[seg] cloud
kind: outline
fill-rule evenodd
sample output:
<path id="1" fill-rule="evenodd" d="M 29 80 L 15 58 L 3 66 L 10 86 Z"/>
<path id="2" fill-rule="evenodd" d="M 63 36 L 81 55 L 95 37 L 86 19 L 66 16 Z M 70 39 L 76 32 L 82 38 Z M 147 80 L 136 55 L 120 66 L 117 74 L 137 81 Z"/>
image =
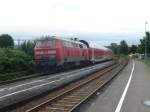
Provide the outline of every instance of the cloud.
<path id="1" fill-rule="evenodd" d="M 29 27 L 46 27 L 50 29 L 69 29 L 82 31 L 95 32 L 122 32 L 127 31 L 131 32 L 138 31 L 142 31 L 144 22 L 150 18 L 148 14 L 150 9 L 148 4 L 148 0 L 113 0 L 74 0 L 76 1 L 70 0 L 20 0 L 12 0 L 14 1 L 6 0 L 0 0 L 0 22 L 1 26 L 11 26 L 15 27 L 16 26 L 20 26 L 26 29 Z"/>
<path id="2" fill-rule="evenodd" d="M 149 0 L 0 0 L 0 33 L 8 33 L 12 34 L 16 36 L 25 37 L 31 35 L 35 36 L 42 35 L 51 35 L 74 36 L 78 36 L 82 38 L 86 38 L 89 40 L 99 40 L 100 36 L 102 39 L 100 40 L 112 41 L 110 40 L 118 41 L 118 38 L 125 39 L 134 39 L 142 37 L 144 30 L 144 22 L 150 20 L 149 9 L 150 11 Z M 149 30 L 149 24 L 147 28 Z"/>

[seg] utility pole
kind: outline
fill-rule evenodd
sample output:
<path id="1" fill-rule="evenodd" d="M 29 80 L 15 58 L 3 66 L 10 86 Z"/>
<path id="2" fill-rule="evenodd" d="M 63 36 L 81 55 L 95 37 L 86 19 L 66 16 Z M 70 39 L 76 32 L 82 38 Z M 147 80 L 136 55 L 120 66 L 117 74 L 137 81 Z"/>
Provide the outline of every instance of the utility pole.
<path id="1" fill-rule="evenodd" d="M 147 40 L 146 36 L 146 33 L 147 29 L 146 28 L 148 24 L 148 22 L 145 22 L 145 59 L 147 59 L 147 47 L 146 42 L 147 44 L 146 38 Z"/>

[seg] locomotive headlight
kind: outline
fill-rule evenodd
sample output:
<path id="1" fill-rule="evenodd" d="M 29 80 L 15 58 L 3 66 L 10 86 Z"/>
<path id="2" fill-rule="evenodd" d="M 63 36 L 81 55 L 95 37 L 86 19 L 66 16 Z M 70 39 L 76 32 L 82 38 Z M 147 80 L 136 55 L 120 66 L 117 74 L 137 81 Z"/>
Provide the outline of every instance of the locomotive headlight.
<path id="1" fill-rule="evenodd" d="M 36 54 L 39 55 L 43 54 L 43 51 L 36 51 Z"/>
<path id="2" fill-rule="evenodd" d="M 50 50 L 49 49 L 48 54 L 56 54 L 56 50 Z"/>

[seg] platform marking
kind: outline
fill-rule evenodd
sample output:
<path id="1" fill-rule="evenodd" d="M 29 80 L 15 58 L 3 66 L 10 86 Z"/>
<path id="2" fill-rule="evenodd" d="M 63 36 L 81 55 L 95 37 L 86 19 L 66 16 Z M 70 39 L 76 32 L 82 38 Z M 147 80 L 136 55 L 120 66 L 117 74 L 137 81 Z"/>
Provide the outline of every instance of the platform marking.
<path id="1" fill-rule="evenodd" d="M 115 112 L 120 112 L 122 105 L 124 100 L 129 87 L 129 85 L 130 85 L 133 74 L 135 66 L 135 62 L 133 60 L 133 64 L 131 73 L 126 86 L 122 95 L 116 109 Z"/>

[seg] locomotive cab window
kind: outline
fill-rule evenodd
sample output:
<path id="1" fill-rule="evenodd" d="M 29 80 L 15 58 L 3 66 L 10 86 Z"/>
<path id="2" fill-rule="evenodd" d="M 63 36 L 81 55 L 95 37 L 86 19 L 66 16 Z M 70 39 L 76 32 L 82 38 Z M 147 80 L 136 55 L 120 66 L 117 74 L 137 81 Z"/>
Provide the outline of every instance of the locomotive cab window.
<path id="1" fill-rule="evenodd" d="M 45 41 L 41 40 L 37 42 L 36 47 L 38 48 L 42 47 L 40 48 L 44 47 L 48 47 L 55 46 L 56 45 L 55 40 L 51 40 Z"/>
<path id="2" fill-rule="evenodd" d="M 46 45 L 46 41 L 38 41 L 36 45 L 36 47 L 45 47 Z"/>
<path id="3" fill-rule="evenodd" d="M 53 46 L 55 46 L 55 41 L 53 40 L 49 40 L 47 43 L 47 45 L 48 47 Z"/>

